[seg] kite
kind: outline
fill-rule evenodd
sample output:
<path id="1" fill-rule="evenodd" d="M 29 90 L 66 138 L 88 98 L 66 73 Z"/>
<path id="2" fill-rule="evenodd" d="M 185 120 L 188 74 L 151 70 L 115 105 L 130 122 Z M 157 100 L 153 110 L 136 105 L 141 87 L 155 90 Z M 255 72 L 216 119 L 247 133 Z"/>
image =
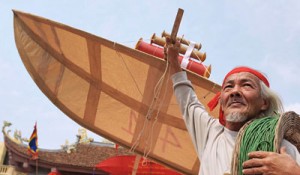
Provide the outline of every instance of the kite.
<path id="1" fill-rule="evenodd" d="M 186 128 L 173 92 L 170 76 L 166 70 L 166 61 L 153 55 L 108 40 L 51 20 L 14 10 L 14 24 L 15 42 L 21 58 L 28 72 L 36 84 L 49 100 L 74 121 L 99 135 L 120 145 L 129 148 L 137 153 L 185 174 L 198 174 L 200 163 L 189 135 Z M 204 77 L 187 70 L 188 77 L 192 82 L 196 93 L 203 104 L 207 104 L 209 100 L 213 98 L 216 92 L 220 91 L 220 86 Z M 218 109 L 209 113 L 213 116 L 218 116 Z"/>

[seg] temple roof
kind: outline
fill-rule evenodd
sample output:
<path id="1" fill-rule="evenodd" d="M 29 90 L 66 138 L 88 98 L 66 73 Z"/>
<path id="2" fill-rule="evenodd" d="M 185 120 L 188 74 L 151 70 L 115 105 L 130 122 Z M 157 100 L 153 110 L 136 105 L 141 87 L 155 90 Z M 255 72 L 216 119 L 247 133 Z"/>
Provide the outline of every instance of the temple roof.
<path id="1" fill-rule="evenodd" d="M 128 150 L 121 147 L 118 148 L 118 150 L 115 149 L 114 144 L 106 143 L 92 142 L 87 144 L 83 143 L 76 144 L 76 149 L 71 151 L 71 153 L 68 153 L 62 149 L 53 150 L 43 149 L 39 149 L 38 159 L 39 167 L 43 167 L 48 168 L 55 167 L 61 171 L 78 171 L 91 172 L 95 173 L 95 166 L 100 162 L 110 157 L 117 155 L 133 155 Z M 28 153 L 27 149 L 27 145 L 23 144 L 19 144 L 15 142 L 6 135 L 4 134 L 5 145 L 13 160 L 12 162 L 27 162 L 34 167 L 35 161 L 31 159 L 30 155 Z M 99 174 L 108 174 L 103 171 L 98 170 Z"/>

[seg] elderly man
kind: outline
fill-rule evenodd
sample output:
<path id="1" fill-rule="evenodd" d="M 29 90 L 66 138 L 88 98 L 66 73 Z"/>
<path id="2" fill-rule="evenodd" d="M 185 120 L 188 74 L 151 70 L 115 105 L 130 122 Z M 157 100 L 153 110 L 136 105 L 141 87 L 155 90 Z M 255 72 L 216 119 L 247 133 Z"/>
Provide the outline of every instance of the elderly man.
<path id="1" fill-rule="evenodd" d="M 199 158 L 201 161 L 201 166 L 199 174 L 204 175 L 217 175 L 230 174 L 231 162 L 236 137 L 241 127 L 247 122 L 252 119 L 259 118 L 282 112 L 282 106 L 278 97 L 269 88 L 269 83 L 266 77 L 256 70 L 246 67 L 239 67 L 234 69 L 227 74 L 223 82 L 221 91 L 210 104 L 213 109 L 219 102 L 221 107 L 219 120 L 210 117 L 205 108 L 199 101 L 194 91 L 191 83 L 187 78 L 186 74 L 181 68 L 177 58 L 179 43 L 171 44 L 168 39 L 169 44 L 165 50 L 167 53 L 167 58 L 170 64 L 170 68 L 173 74 L 172 77 L 174 92 L 178 102 L 186 124 L 188 131 L 191 136 Z M 280 174 L 284 175 L 291 174 L 295 175 L 300 173 L 300 158 L 299 153 L 295 146 L 285 140 L 281 144 L 282 148 L 280 154 L 272 152 L 256 151 L 249 154 L 250 160 L 243 163 L 243 174 Z"/>

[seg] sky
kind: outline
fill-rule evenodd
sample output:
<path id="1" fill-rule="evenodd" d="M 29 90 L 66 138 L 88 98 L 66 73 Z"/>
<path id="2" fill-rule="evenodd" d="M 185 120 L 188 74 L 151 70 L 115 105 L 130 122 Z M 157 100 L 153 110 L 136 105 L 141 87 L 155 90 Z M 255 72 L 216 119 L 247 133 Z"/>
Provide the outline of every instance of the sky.
<path id="1" fill-rule="evenodd" d="M 36 121 L 38 127 L 39 147 L 49 149 L 60 149 L 67 139 L 71 143 L 75 142 L 78 131 L 81 127 L 59 110 L 37 87 L 24 67 L 15 45 L 13 23 L 13 9 L 29 13 L 53 20 L 127 46 L 134 47 L 137 41 L 141 38 L 148 42 L 153 33 L 160 35 L 164 30 L 170 33 L 179 7 L 184 11 L 178 34 L 189 40 L 202 44 L 201 52 L 206 52 L 207 56 L 203 64 L 212 66 L 210 80 L 220 84 L 226 73 L 236 66 L 245 65 L 260 70 L 267 75 L 272 89 L 281 97 L 286 111 L 293 110 L 300 114 L 300 57 L 300 0 L 246 0 L 242 1 L 230 0 L 215 1 L 209 0 L 186 1 L 178 0 L 154 0 L 148 1 L 138 0 L 42 0 L 34 0 L 26 1 L 14 0 L 0 0 L 0 122 L 0 126 L 3 126 L 3 120 L 8 121 L 14 124 L 10 127 L 12 134 L 15 129 L 22 131 L 22 137 L 29 138 Z M 97 141 L 102 141 L 103 138 L 89 131 L 88 136 L 93 138 Z M 4 136 L 0 133 L 0 143 Z"/>

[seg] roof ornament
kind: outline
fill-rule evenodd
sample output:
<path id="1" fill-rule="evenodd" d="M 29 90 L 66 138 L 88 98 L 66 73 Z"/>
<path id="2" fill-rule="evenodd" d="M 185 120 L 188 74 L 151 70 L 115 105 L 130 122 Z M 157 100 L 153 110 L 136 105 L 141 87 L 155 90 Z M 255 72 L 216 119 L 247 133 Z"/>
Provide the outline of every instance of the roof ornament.
<path id="1" fill-rule="evenodd" d="M 9 135 L 7 134 L 12 130 L 5 131 L 5 128 L 11 126 L 12 124 L 11 123 L 7 121 L 3 121 L 2 133 L 5 135 Z"/>
<path id="2" fill-rule="evenodd" d="M 63 150 L 69 154 L 76 151 L 76 145 L 78 144 L 74 143 L 76 144 L 69 144 L 68 138 L 67 140 L 66 138 L 65 144 L 61 145 L 62 150 Z"/>
<path id="3" fill-rule="evenodd" d="M 10 127 L 12 124 L 12 123 L 7 121 L 3 121 L 2 133 L 13 141 L 18 144 L 23 144 L 23 142 L 28 142 L 28 139 L 26 138 L 22 138 L 22 133 L 21 131 L 16 129 L 14 132 L 14 133 L 13 137 L 9 136 L 9 134 L 11 131 L 10 129 L 6 131 L 5 132 L 6 128 L 6 127 Z"/>
<path id="4" fill-rule="evenodd" d="M 89 144 L 89 143 L 94 141 L 94 139 L 92 138 L 88 138 L 86 129 L 85 128 L 82 128 L 78 129 L 78 135 L 76 135 L 78 140 L 77 139 L 77 143 L 82 144 Z"/>

